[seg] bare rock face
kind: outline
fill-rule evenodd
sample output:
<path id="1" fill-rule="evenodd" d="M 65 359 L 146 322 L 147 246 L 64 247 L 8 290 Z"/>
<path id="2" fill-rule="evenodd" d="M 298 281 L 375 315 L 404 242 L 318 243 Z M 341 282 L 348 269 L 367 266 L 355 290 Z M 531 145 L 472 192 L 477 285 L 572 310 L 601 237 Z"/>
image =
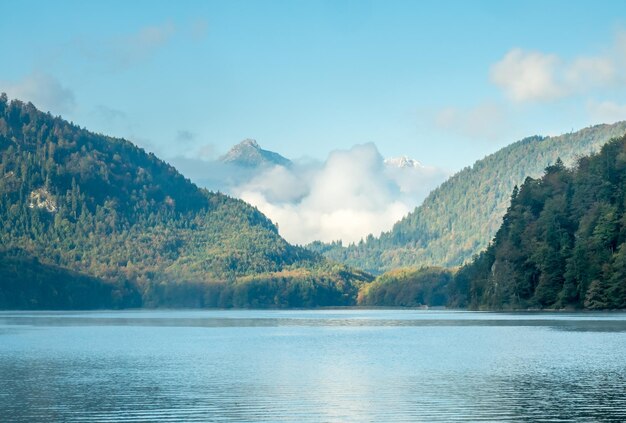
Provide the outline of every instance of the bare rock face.
<path id="1" fill-rule="evenodd" d="M 30 193 L 29 197 L 29 201 L 28 208 L 35 208 L 44 209 L 49 212 L 52 213 L 56 212 L 58 209 L 56 201 L 52 194 L 45 188 L 42 187 L 34 190 Z"/>

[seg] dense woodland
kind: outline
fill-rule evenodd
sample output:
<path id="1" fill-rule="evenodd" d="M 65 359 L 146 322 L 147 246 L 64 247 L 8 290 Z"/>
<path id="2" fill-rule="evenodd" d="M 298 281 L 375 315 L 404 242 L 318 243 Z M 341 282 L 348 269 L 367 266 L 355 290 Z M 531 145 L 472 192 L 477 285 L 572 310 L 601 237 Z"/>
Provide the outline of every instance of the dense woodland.
<path id="1" fill-rule="evenodd" d="M 566 165 L 573 165 L 578 158 L 600 150 L 601 146 L 613 138 L 620 137 L 626 133 L 626 121 L 612 125 L 600 125 L 556 137 L 530 137 L 510 145 L 464 169 L 452 177 L 432 192 L 419 207 L 395 225 L 391 231 L 383 234 L 378 238 L 370 236 L 359 244 L 344 247 L 339 243 L 326 244 L 314 243 L 307 247 L 330 258 L 365 270 L 375 274 L 401 267 L 443 266 L 448 267 L 461 265 L 486 248 L 498 229 L 509 204 L 510 195 L 515 185 L 521 185 L 527 176 L 540 177 L 545 167 L 560 157 Z"/>
<path id="2" fill-rule="evenodd" d="M 510 204 L 496 235 L 489 247 L 452 276 L 445 270 L 424 268 L 418 271 L 393 271 L 379 277 L 371 285 L 362 287 L 358 303 L 368 305 L 441 305 L 479 309 L 575 308 L 580 309 L 626 309 L 626 136 L 608 143 L 597 154 L 579 159 L 575 167 L 567 168 L 560 159 L 546 168 L 543 177 L 536 179 L 528 177 L 520 188 L 515 187 L 510 198 Z"/>
<path id="3" fill-rule="evenodd" d="M 431 307 L 444 306 L 451 307 L 458 306 L 459 300 L 456 297 L 453 271 L 441 268 L 423 268 L 419 269 L 399 269 L 388 272 L 380 276 L 373 282 L 362 287 L 358 295 L 358 304 L 365 306 L 402 307 L 414 307 L 427 306 Z M 465 296 L 460 301 L 465 306 Z"/>
<path id="4" fill-rule="evenodd" d="M 520 188 L 513 191 L 510 206 L 504 218 L 503 223 L 490 247 L 459 273 L 459 278 L 470 281 L 470 305 L 477 307 L 557 307 L 582 307 L 591 309 L 626 308 L 626 136 L 604 146 L 598 154 L 580 159 L 574 169 L 567 169 L 560 160 L 547 168 L 543 177 L 539 179 L 528 178 Z"/>
<path id="5" fill-rule="evenodd" d="M 328 261 L 317 254 L 289 244 L 279 236 L 276 226 L 255 208 L 239 200 L 198 188 L 169 165 L 127 141 L 95 134 L 16 100 L 10 102 L 3 94 L 0 98 L 0 223 L 0 308 L 75 308 L 151 306 L 300 306 L 353 304 L 359 284 L 370 279 L 368 275 Z"/>

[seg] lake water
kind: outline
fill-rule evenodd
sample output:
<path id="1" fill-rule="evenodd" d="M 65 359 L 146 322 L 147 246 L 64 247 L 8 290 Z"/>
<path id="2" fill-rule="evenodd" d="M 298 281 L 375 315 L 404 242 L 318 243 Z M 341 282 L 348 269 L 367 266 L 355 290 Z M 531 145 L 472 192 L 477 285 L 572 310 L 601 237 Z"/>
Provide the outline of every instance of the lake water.
<path id="1" fill-rule="evenodd" d="M 626 421 L 626 313 L 523 313 L 515 314 L 404 310 L 344 310 L 301 311 L 155 311 L 89 312 L 0 312 L 0 421 L 33 422 L 199 421 L 242 422 L 551 421 Z"/>

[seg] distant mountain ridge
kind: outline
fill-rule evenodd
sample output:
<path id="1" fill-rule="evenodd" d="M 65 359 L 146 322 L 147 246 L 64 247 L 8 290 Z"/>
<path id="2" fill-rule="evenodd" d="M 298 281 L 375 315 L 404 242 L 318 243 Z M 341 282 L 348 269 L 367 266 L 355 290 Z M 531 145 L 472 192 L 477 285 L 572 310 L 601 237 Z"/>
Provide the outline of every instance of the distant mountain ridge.
<path id="1" fill-rule="evenodd" d="M 402 267 L 418 267 L 426 265 L 445 266 L 459 266 L 486 247 L 499 227 L 507 207 L 510 195 L 515 185 L 521 185 L 527 176 L 538 177 L 549 164 L 553 163 L 560 157 L 566 165 L 573 165 L 577 158 L 599 150 L 610 139 L 620 137 L 626 133 L 626 122 L 619 122 L 611 125 L 598 125 L 560 136 L 550 137 L 533 136 L 516 142 L 488 156 L 454 175 L 427 196 L 423 204 L 394 225 L 393 229 L 377 238 L 370 237 L 364 242 L 346 247 L 336 243 L 330 244 L 312 243 L 309 248 L 322 253 L 327 257 L 376 273 Z"/>
<path id="2" fill-rule="evenodd" d="M 278 165 L 288 167 L 293 163 L 290 160 L 275 152 L 262 149 L 255 139 L 246 139 L 231 148 L 224 156 L 220 157 L 219 161 L 224 163 L 233 164 L 238 166 L 251 168 L 273 166 Z"/>
<path id="3" fill-rule="evenodd" d="M 260 168 L 274 166 L 278 165 L 288 167 L 294 163 L 291 160 L 274 151 L 266 150 L 261 147 L 255 139 L 246 139 L 232 147 L 229 151 L 218 159 L 219 162 L 238 166 L 246 168 Z M 388 167 L 395 168 L 424 168 L 424 165 L 420 162 L 407 156 L 385 158 L 383 164 Z"/>

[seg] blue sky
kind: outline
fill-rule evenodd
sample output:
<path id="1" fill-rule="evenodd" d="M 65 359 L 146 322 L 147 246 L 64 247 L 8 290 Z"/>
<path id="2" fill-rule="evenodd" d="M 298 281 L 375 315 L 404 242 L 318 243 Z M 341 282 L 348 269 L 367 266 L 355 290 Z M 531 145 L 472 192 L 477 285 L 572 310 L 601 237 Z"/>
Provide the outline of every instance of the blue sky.
<path id="1" fill-rule="evenodd" d="M 95 131 L 124 137 L 168 159 L 178 156 L 212 158 L 244 138 L 256 138 L 263 147 L 292 158 L 307 157 L 323 160 L 330 151 L 373 141 L 384 157 L 408 155 L 426 164 L 455 171 L 520 138 L 535 134 L 557 134 L 593 124 L 626 119 L 626 2 L 526 1 L 522 2 L 480 1 L 188 1 L 184 2 L 130 1 L 4 1 L 0 1 L 0 89 Z"/>

